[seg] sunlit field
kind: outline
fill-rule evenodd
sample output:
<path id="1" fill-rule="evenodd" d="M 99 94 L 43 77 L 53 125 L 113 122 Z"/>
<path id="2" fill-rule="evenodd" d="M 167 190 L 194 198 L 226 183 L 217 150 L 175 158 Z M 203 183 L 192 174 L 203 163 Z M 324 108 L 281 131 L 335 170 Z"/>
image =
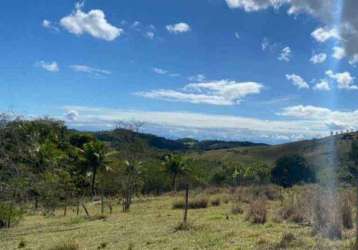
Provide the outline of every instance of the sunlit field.
<path id="1" fill-rule="evenodd" d="M 112 215 L 105 205 L 105 215 L 101 215 L 101 202 L 92 202 L 87 204 L 91 217 L 87 217 L 83 211 L 77 217 L 75 208 L 68 209 L 67 216 L 63 216 L 63 210 L 58 209 L 55 216 L 44 216 L 40 214 L 26 215 L 24 220 L 17 226 L 7 230 L 0 230 L 1 244 L 1 249 L 137 249 L 286 249 L 351 249 L 354 229 L 343 229 L 342 240 L 330 240 L 314 233 L 314 216 L 308 208 L 309 194 L 314 188 L 306 186 L 284 190 L 276 187 L 250 188 L 241 188 L 236 190 L 216 189 L 192 192 L 190 200 L 202 199 L 207 200 L 207 208 L 189 209 L 188 226 L 180 229 L 183 213 L 183 209 L 173 209 L 173 204 L 181 200 L 182 193 L 173 194 L 156 197 L 141 197 L 135 200 L 129 212 L 123 214 L 122 207 L 118 204 L 114 205 Z M 267 213 L 265 222 L 255 224 L 248 216 L 253 201 L 259 201 L 265 204 Z M 284 212 L 292 208 L 300 215 L 285 217 Z M 344 196 L 348 197 L 350 203 L 354 202 L 350 191 L 346 190 Z M 67 248 L 63 247 L 68 242 Z"/>

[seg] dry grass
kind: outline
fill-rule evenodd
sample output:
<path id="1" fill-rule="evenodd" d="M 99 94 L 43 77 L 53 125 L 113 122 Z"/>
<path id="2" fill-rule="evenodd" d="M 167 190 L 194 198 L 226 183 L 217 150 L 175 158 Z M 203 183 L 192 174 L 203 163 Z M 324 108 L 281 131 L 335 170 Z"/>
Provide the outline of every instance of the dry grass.
<path id="1" fill-rule="evenodd" d="M 239 214 L 232 216 L 229 212 L 233 206 L 232 202 L 225 205 L 224 201 L 220 206 L 210 206 L 205 209 L 197 209 L 189 210 L 188 221 L 190 228 L 186 230 L 174 230 L 183 219 L 183 211 L 178 209 L 171 209 L 175 198 L 170 196 L 162 196 L 160 197 L 145 197 L 140 202 L 135 201 L 129 213 L 121 213 L 121 205 L 115 204 L 112 215 L 106 214 L 106 219 L 89 220 L 85 218 L 83 210 L 79 217 L 70 209 L 67 217 L 63 217 L 63 210 L 56 211 L 55 217 L 45 217 L 39 214 L 28 215 L 19 225 L 8 230 L 0 230 L 0 250 L 17 250 L 21 241 L 26 242 L 24 249 L 39 250 L 48 250 L 56 246 L 60 246 L 66 242 L 77 242 L 80 250 L 89 250 L 106 249 L 110 250 L 125 249 L 139 249 L 143 250 L 156 249 L 207 249 L 212 250 L 220 249 L 237 250 L 276 249 L 272 247 L 284 246 L 288 249 L 341 249 L 350 249 L 354 235 L 354 230 L 343 230 L 342 240 L 330 240 L 319 235 L 312 235 L 312 226 L 287 222 L 277 223 L 272 218 L 282 206 L 281 200 L 265 200 L 266 215 L 266 224 L 254 224 L 246 220 L 246 215 L 251 209 L 250 204 L 242 202 L 238 203 L 245 214 Z M 100 214 L 100 208 L 91 203 L 86 205 L 91 215 Z M 303 188 L 298 188 L 293 192 L 307 192 Z M 289 234 L 293 234 L 295 239 L 290 239 Z"/>

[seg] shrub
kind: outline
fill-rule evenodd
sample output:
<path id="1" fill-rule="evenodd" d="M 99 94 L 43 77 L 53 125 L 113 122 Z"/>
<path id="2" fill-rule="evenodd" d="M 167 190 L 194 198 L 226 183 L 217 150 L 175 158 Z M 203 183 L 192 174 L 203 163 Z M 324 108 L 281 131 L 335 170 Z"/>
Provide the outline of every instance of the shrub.
<path id="1" fill-rule="evenodd" d="M 279 158 L 276 162 L 276 166 L 272 169 L 271 174 L 273 183 L 280 185 L 284 187 L 291 187 L 296 184 L 304 182 L 308 183 L 315 181 L 315 173 L 311 169 L 304 158 L 298 155 L 293 155 L 291 156 L 286 156 Z"/>
<path id="2" fill-rule="evenodd" d="M 284 233 L 282 236 L 281 240 L 280 241 L 276 246 L 275 249 L 288 249 L 292 243 L 292 242 L 296 240 L 296 237 L 291 233 Z"/>
<path id="3" fill-rule="evenodd" d="M 211 200 L 211 205 L 214 206 L 220 206 L 221 202 L 220 198 L 218 197 L 215 198 Z"/>
<path id="4" fill-rule="evenodd" d="M 0 203 L 0 228 L 8 227 L 8 228 L 14 224 L 18 223 L 21 219 L 23 216 L 23 210 L 15 207 L 13 204 L 9 203 Z"/>
<path id="5" fill-rule="evenodd" d="M 26 242 L 23 240 L 21 240 L 18 245 L 18 248 L 24 248 L 26 246 Z"/>
<path id="6" fill-rule="evenodd" d="M 74 242 L 68 242 L 66 243 L 60 243 L 57 245 L 49 249 L 50 250 L 79 250 L 80 248 L 78 243 Z"/>
<path id="7" fill-rule="evenodd" d="M 234 204 L 231 210 L 232 214 L 242 214 L 244 212 L 242 208 L 236 204 L 235 206 Z"/>
<path id="8" fill-rule="evenodd" d="M 262 200 L 258 200 L 251 202 L 249 208 L 246 219 L 252 223 L 257 224 L 263 224 L 266 222 L 267 218 L 267 210 L 265 202 Z"/>
<path id="9" fill-rule="evenodd" d="M 208 198 L 204 197 L 198 197 L 191 200 L 189 200 L 189 204 L 188 205 L 189 209 L 196 209 L 207 208 L 208 206 Z M 173 209 L 184 209 L 185 207 L 185 201 L 183 200 L 175 200 L 173 204 Z"/>

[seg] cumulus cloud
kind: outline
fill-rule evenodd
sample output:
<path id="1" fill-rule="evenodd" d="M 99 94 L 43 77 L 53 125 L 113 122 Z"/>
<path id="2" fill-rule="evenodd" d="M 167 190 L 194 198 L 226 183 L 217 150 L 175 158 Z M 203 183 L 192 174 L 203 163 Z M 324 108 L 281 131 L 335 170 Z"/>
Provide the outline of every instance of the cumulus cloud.
<path id="1" fill-rule="evenodd" d="M 292 52 L 290 47 L 286 47 L 284 48 L 283 48 L 278 58 L 278 60 L 288 62 L 290 61 L 292 56 Z"/>
<path id="2" fill-rule="evenodd" d="M 325 62 L 327 58 L 327 54 L 323 53 L 318 53 L 320 54 L 314 54 L 310 59 L 310 61 L 314 64 L 320 64 Z"/>
<path id="3" fill-rule="evenodd" d="M 69 110 L 65 112 L 65 116 L 64 114 L 66 120 L 71 121 L 76 121 L 79 117 L 79 112 L 76 110 Z"/>
<path id="4" fill-rule="evenodd" d="M 339 60 L 343 59 L 346 55 L 345 49 L 341 47 L 336 46 L 334 47 L 333 48 L 333 52 L 332 57 L 338 60 Z"/>
<path id="5" fill-rule="evenodd" d="M 81 65 L 78 64 L 74 65 L 70 65 L 70 67 L 73 71 L 97 75 L 107 75 L 111 74 L 111 72 L 107 70 L 95 68 L 87 65 Z"/>
<path id="6" fill-rule="evenodd" d="M 290 15 L 307 14 L 318 19 L 324 27 L 316 29 L 311 35 L 319 42 L 324 42 L 331 38 L 340 39 L 348 57 L 352 57 L 356 54 L 358 54 L 358 20 L 356 11 L 358 8 L 358 1 L 354 0 L 347 0 L 338 2 L 338 0 L 225 0 L 230 8 L 240 8 L 248 12 L 263 10 L 269 8 L 278 8 L 283 5 L 287 6 L 288 11 L 286 12 Z M 338 15 L 340 18 L 340 23 L 335 23 Z M 333 28 L 327 28 L 333 26 L 331 25 L 337 25 Z M 337 7 L 339 3 L 341 6 Z"/>
<path id="7" fill-rule="evenodd" d="M 167 101 L 186 102 L 196 104 L 226 105 L 235 105 L 240 103 L 246 96 L 260 93 L 264 85 L 254 82 L 240 82 L 224 80 L 220 81 L 209 82 L 199 83 L 191 83 L 186 85 L 183 89 L 179 90 L 162 89 L 136 93 L 136 95 L 142 96 L 148 98 L 165 100 Z"/>
<path id="8" fill-rule="evenodd" d="M 58 72 L 59 72 L 60 68 L 57 62 L 53 61 L 53 62 L 40 61 L 35 64 L 38 67 L 40 67 L 45 70 L 53 73 Z"/>
<path id="9" fill-rule="evenodd" d="M 287 80 L 291 81 L 294 86 L 298 87 L 298 89 L 306 89 L 310 88 L 308 84 L 301 76 L 294 74 L 287 74 L 286 77 Z"/>
<path id="10" fill-rule="evenodd" d="M 342 89 L 357 90 L 358 88 L 358 86 L 354 85 L 354 80 L 355 78 L 351 76 L 352 75 L 348 72 L 334 73 L 333 71 L 329 70 L 327 72 L 326 70 L 326 75 L 337 82 L 337 84 L 338 88 Z"/>
<path id="11" fill-rule="evenodd" d="M 108 41 L 112 41 L 118 37 L 123 33 L 123 29 L 117 27 L 113 25 L 108 22 L 104 13 L 102 10 L 98 9 L 91 10 L 87 13 L 81 10 L 81 6 L 77 6 L 74 12 L 67 16 L 63 17 L 60 21 L 60 25 L 64 28 L 69 32 L 79 36 L 86 33 L 96 38 L 101 39 Z"/>
<path id="12" fill-rule="evenodd" d="M 181 23 L 171 24 L 172 25 L 167 25 L 166 28 L 168 31 L 168 32 L 176 34 L 181 33 L 189 32 L 191 29 L 190 25 L 186 23 L 182 22 Z"/>
<path id="13" fill-rule="evenodd" d="M 321 43 L 325 42 L 330 39 L 334 38 L 335 39 L 340 39 L 340 37 L 337 29 L 336 28 L 320 27 L 319 27 L 311 33 L 311 35 L 316 41 Z"/>
<path id="14" fill-rule="evenodd" d="M 296 106 L 288 107 L 284 108 L 282 112 L 278 115 L 284 116 L 306 120 L 320 122 L 325 124 L 328 129 L 332 129 L 332 124 L 339 124 L 341 129 L 347 129 L 356 128 L 357 126 L 356 124 L 358 120 L 358 110 L 350 111 L 342 112 L 344 111 L 336 111 L 326 108 L 314 106 L 308 106 L 298 105 Z"/>
<path id="15" fill-rule="evenodd" d="M 323 79 L 321 79 L 318 83 L 317 82 L 313 88 L 314 90 L 323 91 L 327 91 L 331 90 L 330 86 L 327 80 Z"/>

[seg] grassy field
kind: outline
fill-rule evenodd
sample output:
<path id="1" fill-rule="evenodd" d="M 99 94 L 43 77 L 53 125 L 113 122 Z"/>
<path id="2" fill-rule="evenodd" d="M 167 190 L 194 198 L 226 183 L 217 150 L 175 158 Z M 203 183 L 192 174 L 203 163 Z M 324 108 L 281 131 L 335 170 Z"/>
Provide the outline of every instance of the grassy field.
<path id="1" fill-rule="evenodd" d="M 67 217 L 63 217 L 63 211 L 58 210 L 55 216 L 47 217 L 40 215 L 28 215 L 17 226 L 7 230 L 0 230 L 0 249 L 38 249 L 45 250 L 67 242 L 74 242 L 79 245 L 79 249 L 198 249 L 293 249 L 350 249 L 354 233 L 353 229 L 344 231 L 342 240 L 332 241 L 313 235 L 311 225 L 290 223 L 283 221 L 279 222 L 273 218 L 280 205 L 280 201 L 267 201 L 268 217 L 266 224 L 253 224 L 245 219 L 248 209 L 248 203 L 239 204 L 245 213 L 239 214 L 232 214 L 233 202 L 228 200 L 228 194 L 221 194 L 206 195 L 210 199 L 220 196 L 222 201 L 219 206 L 213 206 L 209 204 L 209 208 L 189 210 L 189 217 L 190 227 L 186 230 L 180 230 L 176 229 L 182 218 L 183 213 L 182 209 L 172 209 L 173 202 L 179 198 L 167 195 L 159 197 L 146 197 L 136 200 L 129 213 L 123 213 L 119 204 L 115 206 L 112 215 L 106 214 L 105 219 L 95 215 L 100 213 L 100 206 L 97 202 L 88 204 L 92 219 L 86 218 L 83 213 L 78 217 L 70 208 Z"/>

